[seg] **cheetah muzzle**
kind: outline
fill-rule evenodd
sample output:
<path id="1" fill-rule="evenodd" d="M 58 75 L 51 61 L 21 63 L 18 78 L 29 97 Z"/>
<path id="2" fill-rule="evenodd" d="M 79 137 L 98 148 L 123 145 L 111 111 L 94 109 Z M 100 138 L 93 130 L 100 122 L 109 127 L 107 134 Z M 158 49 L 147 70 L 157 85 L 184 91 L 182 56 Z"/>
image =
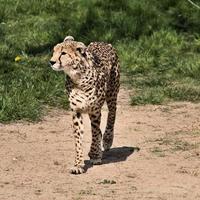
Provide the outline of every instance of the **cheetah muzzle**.
<path id="1" fill-rule="evenodd" d="M 73 115 L 73 131 L 75 142 L 75 146 L 76 152 L 74 165 L 70 171 L 73 174 L 80 174 L 84 172 L 82 141 L 84 130 L 82 118 L 82 113 L 88 113 L 91 121 L 92 137 L 92 141 L 89 153 L 90 160 L 92 164 L 101 164 L 102 152 L 101 144 L 103 139 L 103 147 L 106 152 L 111 148 L 113 141 L 113 135 L 116 112 L 117 97 L 119 90 L 120 83 L 119 81 L 120 77 L 119 70 L 119 61 L 115 50 L 111 44 L 107 44 L 103 42 L 92 42 L 87 46 L 81 42 L 75 41 L 72 36 L 67 36 L 62 43 L 57 44 L 54 48 L 53 56 L 50 61 L 52 69 L 56 71 L 63 71 L 66 75 L 66 89 Z M 108 109 L 108 115 L 106 128 L 103 137 L 100 129 L 101 113 L 101 109 L 105 101 L 106 101 Z"/>

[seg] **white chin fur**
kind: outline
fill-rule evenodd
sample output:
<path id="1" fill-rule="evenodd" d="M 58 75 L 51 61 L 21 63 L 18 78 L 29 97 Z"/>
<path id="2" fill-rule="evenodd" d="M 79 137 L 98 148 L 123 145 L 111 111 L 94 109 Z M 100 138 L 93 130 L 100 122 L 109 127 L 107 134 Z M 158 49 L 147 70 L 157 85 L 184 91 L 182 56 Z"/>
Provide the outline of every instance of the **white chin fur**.
<path id="1" fill-rule="evenodd" d="M 53 65 L 51 66 L 54 71 L 63 71 L 62 67 L 61 69 L 60 66 L 57 66 Z"/>

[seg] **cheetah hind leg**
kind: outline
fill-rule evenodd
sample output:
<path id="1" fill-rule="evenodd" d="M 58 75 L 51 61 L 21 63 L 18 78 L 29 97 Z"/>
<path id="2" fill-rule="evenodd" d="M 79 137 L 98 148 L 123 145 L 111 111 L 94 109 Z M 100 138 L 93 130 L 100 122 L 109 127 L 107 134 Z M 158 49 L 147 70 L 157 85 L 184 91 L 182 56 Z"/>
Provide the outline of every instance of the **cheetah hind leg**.
<path id="1" fill-rule="evenodd" d="M 107 123 L 104 135 L 103 136 L 103 145 L 104 151 L 108 151 L 111 147 L 113 143 L 114 133 L 114 126 L 116 115 L 116 105 L 117 99 L 115 96 L 114 98 L 110 98 L 106 100 L 107 102 L 108 110 L 108 114 Z"/>

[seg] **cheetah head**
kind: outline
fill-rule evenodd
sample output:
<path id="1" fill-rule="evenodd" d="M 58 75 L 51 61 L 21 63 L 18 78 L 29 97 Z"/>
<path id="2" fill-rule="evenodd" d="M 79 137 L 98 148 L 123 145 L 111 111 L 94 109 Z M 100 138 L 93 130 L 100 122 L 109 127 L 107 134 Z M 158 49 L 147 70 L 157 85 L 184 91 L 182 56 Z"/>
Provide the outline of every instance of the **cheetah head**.
<path id="1" fill-rule="evenodd" d="M 90 57 L 89 53 L 87 51 L 87 47 L 81 42 L 74 41 L 74 38 L 71 36 L 67 36 L 62 43 L 57 44 L 54 48 L 53 51 L 53 55 L 51 59 L 50 58 L 50 63 L 53 70 L 58 71 L 62 71 L 66 74 L 75 82 L 80 79 L 82 75 L 86 72 L 90 65 L 90 61 L 89 57 Z"/>

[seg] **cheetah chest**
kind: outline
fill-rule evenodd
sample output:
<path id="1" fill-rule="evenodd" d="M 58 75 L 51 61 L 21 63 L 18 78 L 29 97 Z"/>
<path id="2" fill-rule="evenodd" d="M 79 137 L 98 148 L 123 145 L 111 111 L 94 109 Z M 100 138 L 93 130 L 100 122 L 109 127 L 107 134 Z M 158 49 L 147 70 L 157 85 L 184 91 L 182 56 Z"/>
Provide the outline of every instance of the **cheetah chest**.
<path id="1" fill-rule="evenodd" d="M 70 94 L 69 97 L 70 104 L 70 108 L 74 111 L 79 112 L 90 112 L 97 107 L 103 106 L 102 105 L 105 99 L 105 94 L 97 95 L 99 94 L 95 92 L 95 88 L 88 92 L 84 92 L 81 90 L 77 89 L 73 89 Z"/>

